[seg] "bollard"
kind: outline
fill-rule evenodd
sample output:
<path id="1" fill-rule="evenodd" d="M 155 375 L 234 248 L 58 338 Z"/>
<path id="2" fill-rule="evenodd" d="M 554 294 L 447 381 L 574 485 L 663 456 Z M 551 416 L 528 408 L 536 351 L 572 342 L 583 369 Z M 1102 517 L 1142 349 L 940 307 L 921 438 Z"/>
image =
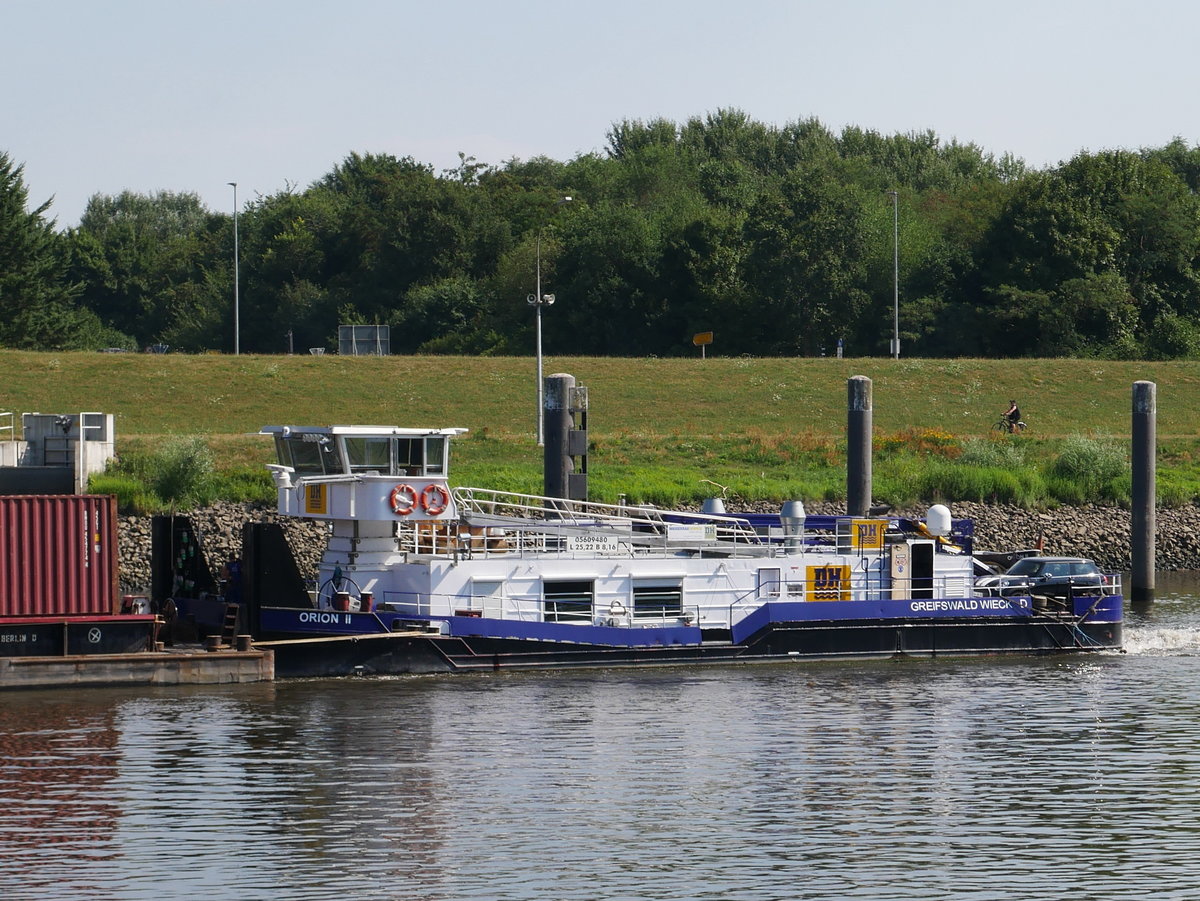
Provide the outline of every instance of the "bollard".
<path id="1" fill-rule="evenodd" d="M 872 489 L 872 381 L 866 376 L 853 376 L 848 381 L 847 432 L 848 456 L 847 461 L 847 515 L 864 518 L 869 511 Z"/>
<path id="2" fill-rule="evenodd" d="M 544 496 L 587 501 L 588 439 L 587 422 L 588 402 L 587 387 L 576 385 L 575 377 L 569 374 L 558 373 L 546 377 L 543 391 L 544 403 L 543 415 L 544 423 Z"/>
<path id="3" fill-rule="evenodd" d="M 1155 573 L 1156 485 L 1156 384 L 1148 381 L 1138 381 L 1133 384 L 1132 407 L 1132 444 L 1131 573 L 1130 600 L 1134 603 L 1150 603 L 1154 598 L 1156 577 Z"/>

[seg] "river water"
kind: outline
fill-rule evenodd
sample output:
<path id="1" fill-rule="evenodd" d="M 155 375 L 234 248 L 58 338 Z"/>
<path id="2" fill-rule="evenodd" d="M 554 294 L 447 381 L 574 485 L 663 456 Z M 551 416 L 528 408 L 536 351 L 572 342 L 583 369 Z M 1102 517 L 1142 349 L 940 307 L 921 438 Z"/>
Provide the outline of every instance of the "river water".
<path id="1" fill-rule="evenodd" d="M 302 681 L 246 686 L 37 692 L 0 694 L 0 895 L 1 899 L 548 899 L 1055 899 L 1194 898 L 1200 890 L 1200 576 L 1166 574 L 1151 612 L 1128 614 L 1125 654 L 1073 657 L 818 664 Z"/>

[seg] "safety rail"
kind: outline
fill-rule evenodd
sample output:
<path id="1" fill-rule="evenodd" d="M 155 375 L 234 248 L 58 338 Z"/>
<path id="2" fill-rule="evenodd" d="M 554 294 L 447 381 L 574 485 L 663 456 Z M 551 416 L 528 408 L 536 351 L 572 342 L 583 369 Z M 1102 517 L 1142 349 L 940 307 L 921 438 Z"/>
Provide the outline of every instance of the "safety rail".
<path id="1" fill-rule="evenodd" d="M 1061 580 L 1046 581 L 1024 575 L 1002 576 L 999 580 L 978 589 L 976 593 L 988 596 L 1004 596 L 1037 595 L 1052 591 L 1066 594 L 1070 596 L 1089 596 L 1095 594 L 1106 596 L 1120 595 L 1122 591 L 1122 577 L 1120 573 L 1100 573 L 1098 579 L 1094 576 L 1068 576 Z"/>
<path id="2" fill-rule="evenodd" d="M 768 542 L 745 520 L 735 517 L 661 509 L 651 506 L 615 505 L 486 489 L 460 487 L 452 490 L 461 519 L 471 527 L 494 528 L 559 536 L 615 536 L 632 544 L 669 546 L 720 543 L 764 547 Z"/>
<path id="3" fill-rule="evenodd" d="M 11 467 L 20 465 L 21 449 L 15 433 L 15 415 L 11 412 L 0 412 L 0 466 Z"/>
<path id="4" fill-rule="evenodd" d="M 745 591 L 726 607 L 729 623 L 734 624 L 766 603 L 781 603 L 804 602 L 817 604 L 828 601 L 908 601 L 937 598 L 969 598 L 980 594 L 973 588 L 973 579 L 965 574 L 936 576 L 920 587 L 909 584 L 902 586 L 884 584 L 882 580 L 864 579 L 837 586 L 819 585 L 812 580 L 764 582 Z"/>
<path id="5" fill-rule="evenodd" d="M 526 594 L 498 597 L 388 590 L 376 595 L 376 610 L 395 612 L 418 619 L 438 619 L 450 616 L 479 616 L 528 622 L 554 621 L 639 628 L 686 622 L 709 628 L 730 628 L 768 603 L 808 603 L 817 607 L 828 601 L 876 602 L 893 600 L 907 602 L 946 599 L 967 599 L 973 596 L 969 578 L 937 577 L 932 585 L 917 591 L 879 586 L 853 585 L 844 596 L 833 597 L 823 588 L 808 582 L 782 582 L 757 586 L 742 592 L 731 604 L 721 589 L 700 589 L 690 592 L 690 598 L 675 611 L 657 616 L 639 610 L 627 593 L 597 590 L 588 610 L 547 618 L 545 601 L 538 595 Z M 804 588 L 799 594 L 788 589 L 798 585 Z"/>
<path id="6" fill-rule="evenodd" d="M 658 616 L 629 606 L 629 598 L 597 596 L 589 611 L 547 617 L 544 602 L 540 597 L 530 595 L 508 596 L 498 600 L 464 595 L 437 595 L 408 591 L 385 591 L 375 608 L 376 612 L 391 612 L 419 619 L 441 619 L 451 616 L 478 616 L 522 622 L 554 622 L 568 624 L 620 626 L 634 628 L 648 628 L 666 625 L 695 624 L 701 620 L 702 608 L 697 604 L 682 605 L 678 611 Z"/>

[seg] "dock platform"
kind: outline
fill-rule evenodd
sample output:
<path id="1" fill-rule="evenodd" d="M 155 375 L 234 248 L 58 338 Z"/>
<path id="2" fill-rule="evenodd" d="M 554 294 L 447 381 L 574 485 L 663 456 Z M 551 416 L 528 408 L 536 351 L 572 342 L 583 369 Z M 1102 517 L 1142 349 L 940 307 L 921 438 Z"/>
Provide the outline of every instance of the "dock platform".
<path id="1" fill-rule="evenodd" d="M 197 685 L 263 682 L 274 680 L 274 653 L 267 649 L 236 650 L 227 648 L 216 650 L 189 647 L 115 654 L 88 654 L 16 657 L 0 657 L 0 689 L 133 685 Z"/>

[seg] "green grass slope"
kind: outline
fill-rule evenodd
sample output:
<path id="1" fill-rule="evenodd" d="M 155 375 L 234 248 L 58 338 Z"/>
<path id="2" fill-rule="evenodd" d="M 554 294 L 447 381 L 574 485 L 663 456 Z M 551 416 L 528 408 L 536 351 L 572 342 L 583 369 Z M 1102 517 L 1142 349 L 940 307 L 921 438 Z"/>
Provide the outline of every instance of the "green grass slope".
<path id="1" fill-rule="evenodd" d="M 1141 379 L 1156 382 L 1161 485 L 1174 503 L 1200 494 L 1194 463 L 1200 432 L 1200 362 L 1119 362 L 1084 360 L 929 360 L 774 358 L 645 359 L 548 357 L 545 373 L 568 372 L 589 389 L 590 473 L 593 498 L 678 502 L 706 495 L 714 481 L 742 499 L 833 498 L 843 496 L 847 379 L 865 375 L 873 382 L 876 496 L 900 503 L 943 495 L 1037 503 L 1121 497 L 1120 478 L 1102 486 L 1064 487 L 1063 443 L 1086 437 L 1111 449 L 1129 446 L 1132 384 Z M 425 427 L 464 426 L 472 431 L 457 443 L 458 482 L 540 492 L 541 455 L 534 443 L 536 416 L 535 362 L 532 358 L 164 355 L 1 351 L 0 411 L 99 412 L 114 413 L 119 455 L 148 454 L 174 438 L 201 436 L 214 453 L 217 470 L 259 469 L 272 458 L 269 442 L 255 434 L 265 424 L 378 424 Z M 999 438 L 989 431 L 1011 398 L 1016 398 L 1031 429 L 1021 438 Z M 985 461 L 1000 441 L 1005 453 Z M 1071 465 L 1090 466 L 1086 452 Z"/>

